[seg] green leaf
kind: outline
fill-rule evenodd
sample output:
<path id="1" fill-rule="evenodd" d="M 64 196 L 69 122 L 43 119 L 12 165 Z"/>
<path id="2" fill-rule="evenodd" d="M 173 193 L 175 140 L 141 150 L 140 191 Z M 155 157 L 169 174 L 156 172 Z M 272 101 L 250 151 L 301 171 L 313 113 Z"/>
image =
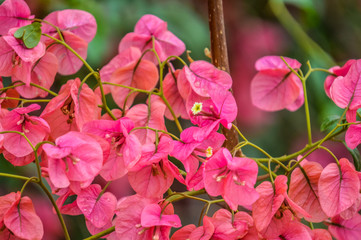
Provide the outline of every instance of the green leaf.
<path id="1" fill-rule="evenodd" d="M 322 123 L 321 126 L 321 130 L 322 132 L 326 131 L 332 127 L 330 126 L 332 126 L 337 123 L 340 118 L 340 116 L 336 115 L 331 115 L 327 117 L 326 118 Z"/>
<path id="2" fill-rule="evenodd" d="M 360 171 L 361 167 L 361 158 L 360 153 L 358 149 L 359 148 L 352 149 L 347 146 L 345 142 L 342 143 L 346 146 L 346 147 L 349 152 L 352 156 L 354 164 L 356 171 Z"/>
<path id="3" fill-rule="evenodd" d="M 20 28 L 14 33 L 14 37 L 18 39 L 21 39 L 26 47 L 30 49 L 36 47 L 40 41 L 41 35 L 41 24 L 38 22 L 33 22 L 32 24 L 24 26 Z"/>

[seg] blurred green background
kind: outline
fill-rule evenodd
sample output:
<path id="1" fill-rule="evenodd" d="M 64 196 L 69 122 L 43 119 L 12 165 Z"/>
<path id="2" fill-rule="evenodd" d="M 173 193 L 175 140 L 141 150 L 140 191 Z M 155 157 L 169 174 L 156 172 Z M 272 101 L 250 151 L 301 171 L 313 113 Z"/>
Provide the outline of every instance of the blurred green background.
<path id="1" fill-rule="evenodd" d="M 361 49 L 361 13 L 361 2 L 357 0 L 270 0 L 224 0 L 225 19 L 231 74 L 234 80 L 233 91 L 239 107 L 237 120 L 240 129 L 249 139 L 262 147 L 273 156 L 279 156 L 303 148 L 307 142 L 304 107 L 293 113 L 286 111 L 271 113 L 262 112 L 251 105 L 249 93 L 249 84 L 255 73 L 254 64 L 257 59 L 266 55 L 281 55 L 298 59 L 303 65 L 302 70 L 307 71 L 306 61 L 310 60 L 313 67 L 329 68 L 335 65 L 341 65 L 349 59 L 359 58 Z M 206 0 L 28 0 L 27 2 L 36 17 L 43 18 L 52 11 L 70 8 L 84 10 L 93 14 L 97 20 L 98 30 L 95 39 L 90 43 L 88 51 L 88 62 L 98 70 L 117 54 L 117 47 L 120 40 L 125 34 L 132 31 L 137 20 L 144 14 L 153 14 L 168 22 L 168 28 L 182 40 L 184 41 L 194 60 L 207 59 L 204 54 L 204 49 L 210 46 Z M 322 73 L 312 74 L 307 83 L 314 140 L 325 135 L 319 131 L 322 121 L 328 116 L 342 112 L 327 97 L 323 89 L 323 83 L 326 75 Z M 183 225 L 190 223 L 197 224 L 202 205 L 189 201 L 184 201 L 176 207 L 176 212 L 185 212 L 182 221 Z M 45 229 L 45 239 L 62 239 L 58 224 L 51 214 L 41 213 L 48 223 Z M 72 237 L 88 235 L 82 217 L 68 219 Z M 22 183 L 15 180 L 0 178 L 0 196 L 21 188 Z M 26 175 L 34 171 L 31 167 L 15 168 L 1 158 L 0 163 L 1 172 L 13 173 L 19 169 Z M 330 147 L 338 157 L 349 156 L 341 144 L 335 143 Z M 325 163 L 329 160 L 327 155 L 315 153 L 313 159 Z M 51 209 L 47 202 L 39 198 L 36 208 Z M 39 188 L 27 188 L 27 194 L 35 193 L 40 194 Z M 262 156 L 248 148 L 245 152 L 251 156 Z M 61 83 L 71 77 L 58 77 Z M 85 70 L 79 75 L 86 75 Z M 124 193 L 119 193 L 118 198 Z"/>

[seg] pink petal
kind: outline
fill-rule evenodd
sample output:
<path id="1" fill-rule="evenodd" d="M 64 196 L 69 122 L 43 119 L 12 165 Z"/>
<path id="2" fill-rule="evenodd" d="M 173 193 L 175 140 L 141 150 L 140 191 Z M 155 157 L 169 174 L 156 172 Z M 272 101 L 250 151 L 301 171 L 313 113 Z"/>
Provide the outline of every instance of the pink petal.
<path id="1" fill-rule="evenodd" d="M 361 83 L 360 79 L 361 69 L 361 60 L 358 60 L 353 63 L 345 77 L 341 76 L 337 77 L 334 81 L 331 87 L 330 92 L 331 97 L 335 104 L 341 108 L 345 108 L 347 107 L 351 110 L 355 110 L 361 107 Z"/>
<path id="2" fill-rule="evenodd" d="M 196 227 L 194 224 L 190 224 L 188 225 L 187 225 L 178 230 L 172 235 L 171 240 L 179 240 L 190 239 L 189 237 L 192 232 L 193 231 L 197 228 Z"/>
<path id="3" fill-rule="evenodd" d="M 256 70 L 260 71 L 267 70 L 276 70 L 281 69 L 290 71 L 289 70 L 289 69 L 280 56 L 266 56 L 261 58 L 256 61 L 255 66 Z M 297 69 L 301 67 L 301 62 L 300 64 L 297 60 L 286 57 L 284 57 L 284 59 L 293 69 Z"/>
<path id="4" fill-rule="evenodd" d="M 148 116 L 148 106 L 145 104 L 138 104 L 133 107 L 127 112 L 126 117 L 129 117 L 134 123 L 136 127 L 147 126 L 155 129 L 162 130 L 166 130 L 164 119 L 164 114 L 166 106 L 158 96 L 152 95 L 151 99 L 150 108 L 150 116 Z M 154 143 L 155 141 L 155 132 L 151 130 L 143 129 L 139 129 L 134 131 L 134 133 L 142 144 L 149 142 Z"/>
<path id="5" fill-rule="evenodd" d="M 254 188 L 254 184 L 256 183 L 258 171 L 258 167 L 255 161 L 248 158 L 242 158 L 235 157 L 227 159 L 227 164 L 228 168 L 232 171 L 227 177 L 224 183 L 223 191 L 224 191 L 222 195 L 227 203 L 232 209 L 237 210 L 238 205 L 247 206 L 251 205 L 258 199 L 259 195 Z"/>
<path id="6" fill-rule="evenodd" d="M 217 196 L 223 194 L 224 182 L 227 176 L 227 158 L 232 158 L 232 157 L 228 151 L 222 148 L 209 159 L 205 164 L 204 170 L 203 172 L 204 182 L 205 188 L 208 194 L 212 196 Z"/>
<path id="7" fill-rule="evenodd" d="M 208 217 L 209 216 L 204 216 L 203 219 L 203 226 L 197 228 L 190 234 L 189 239 L 192 240 L 205 240 L 212 239 L 213 233 L 214 235 L 215 228 L 212 222 L 212 218 Z"/>
<path id="8" fill-rule="evenodd" d="M 23 197 L 16 202 L 7 212 L 4 217 L 4 222 L 7 228 L 13 232 L 16 236 L 20 238 L 31 239 L 42 239 L 44 232 L 42 223 L 35 211 L 31 199 L 27 197 Z"/>
<path id="9" fill-rule="evenodd" d="M 2 37 L 7 43 L 7 44 L 13 48 L 16 53 L 23 61 L 27 62 L 31 62 L 33 63 L 42 57 L 45 53 L 45 44 L 41 42 L 35 47 L 30 49 L 26 48 L 20 40 L 17 40 L 14 36 L 6 35 Z"/>
<path id="10" fill-rule="evenodd" d="M 52 53 L 56 56 L 58 60 L 59 66 L 58 72 L 62 75 L 68 75 L 75 74 L 82 67 L 83 63 L 80 59 L 64 46 L 60 44 L 55 44 L 48 48 L 48 51 Z M 68 45 L 72 48 L 85 60 L 87 56 L 88 43 L 84 40 L 76 35 L 68 31 L 64 31 L 62 34 L 65 41 Z"/>
<path id="11" fill-rule="evenodd" d="M 37 63 L 32 69 L 31 76 L 31 82 L 41 86 L 49 90 L 53 83 L 58 69 L 58 65 L 56 56 L 50 52 L 46 52 L 45 54 Z M 26 98 L 34 98 L 39 96 L 41 97 L 45 97 L 49 94 L 47 92 L 35 87 L 31 86 L 21 86 L 16 88 L 20 95 Z"/>
<path id="12" fill-rule="evenodd" d="M 67 9 L 60 11 L 54 11 L 44 18 L 44 21 L 47 21 L 59 27 L 62 32 L 67 31 L 71 32 L 84 40 L 89 43 L 94 37 L 96 33 L 97 27 L 96 21 L 92 14 L 81 10 L 73 9 Z M 56 33 L 56 30 L 50 25 L 43 23 L 42 29 L 42 33 L 47 33 L 51 35 L 52 33 Z"/>
<path id="13" fill-rule="evenodd" d="M 66 174 L 66 166 L 64 161 L 59 161 L 58 159 L 48 158 L 49 170 L 48 168 L 49 174 L 49 178 L 51 182 L 55 187 L 60 188 L 65 188 L 69 186 L 70 184 L 70 182 Z"/>
<path id="14" fill-rule="evenodd" d="M 98 104 L 97 97 L 91 88 L 87 84 L 83 84 L 81 90 L 79 90 L 80 86 L 80 79 L 76 78 L 70 89 L 70 93 L 74 103 L 74 112 L 76 119 L 76 123 L 80 130 L 81 130 L 84 124 L 92 120 L 100 118 L 100 113 L 101 109 L 98 108 Z"/>
<path id="15" fill-rule="evenodd" d="M 9 44 L 5 41 L 3 37 L 0 37 L 0 75 L 3 76 L 11 76 L 12 72 L 12 69 L 13 65 L 12 60 L 14 55 L 14 51 Z"/>
<path id="16" fill-rule="evenodd" d="M 289 70 L 272 70 L 262 71 L 256 74 L 251 83 L 251 91 L 252 103 L 257 107 L 263 110 L 268 111 L 276 111 L 281 110 L 289 106 L 295 102 L 298 98 L 301 92 L 300 84 L 296 82 L 301 81 L 292 73 L 285 78 L 288 73 L 289 75 Z"/>
<path id="17" fill-rule="evenodd" d="M 20 197 L 20 192 L 14 193 L 16 192 L 12 192 L 8 194 L 0 197 L 0 222 L 3 222 L 4 218 L 4 216 L 12 206 L 21 196 Z"/>
<path id="18" fill-rule="evenodd" d="M 332 217 L 338 214 L 353 205 L 359 195 L 360 183 L 357 173 L 350 165 L 347 159 L 343 158 L 344 159 L 340 159 L 340 170 L 336 163 L 332 163 L 327 166 L 322 172 L 319 181 L 318 185 L 319 195 L 319 199 L 321 206 L 323 210 L 327 216 Z M 340 173 L 342 174 L 340 177 Z"/>
<path id="19" fill-rule="evenodd" d="M 143 228 L 140 227 L 141 219 L 141 214 L 145 206 L 156 202 L 158 201 L 149 198 L 145 198 L 139 195 L 133 195 L 121 199 L 118 202 L 117 213 L 116 211 L 117 216 L 112 223 L 115 225 L 115 230 L 118 237 L 125 240 L 132 240 L 143 237 L 145 235 L 141 235 Z"/>
<path id="20" fill-rule="evenodd" d="M 302 160 L 301 166 L 303 169 L 303 173 L 300 168 L 296 168 L 292 173 L 291 178 L 288 195 L 293 201 L 307 212 L 313 217 L 310 218 L 306 217 L 305 220 L 313 222 L 321 222 L 327 218 L 320 205 L 318 194 L 318 183 L 321 173 L 323 169 L 321 165 L 315 162 L 310 162 L 306 160 Z"/>
<path id="21" fill-rule="evenodd" d="M 117 203 L 117 199 L 112 193 L 108 192 L 103 193 L 100 197 L 101 190 L 102 192 L 100 185 L 94 184 L 82 190 L 77 199 L 77 204 L 84 215 L 95 227 L 100 228 L 107 224 L 112 220 Z"/>
<path id="22" fill-rule="evenodd" d="M 184 67 L 182 71 L 184 71 L 186 78 L 190 84 L 193 90 L 199 95 L 205 97 L 210 97 L 210 92 L 221 91 L 226 91 L 231 88 L 232 84 L 232 80 L 230 76 L 227 72 L 220 70 L 215 67 L 210 63 L 203 61 L 196 61 L 191 63 L 190 67 Z"/>
<path id="23" fill-rule="evenodd" d="M 174 214 L 173 215 L 169 215 L 163 214 L 160 212 L 162 211 L 161 207 L 157 204 L 150 204 L 152 205 L 147 205 L 143 210 L 141 216 L 141 224 L 143 227 L 164 226 L 176 227 L 177 228 L 181 227 L 181 222 L 179 216 Z"/>
<path id="24" fill-rule="evenodd" d="M 133 172 L 129 172 L 128 175 L 129 182 L 135 192 L 145 197 L 161 197 L 173 183 L 174 178 L 171 172 L 167 168 L 159 166 L 161 164 L 155 164 L 145 167 L 139 171 Z"/>
<path id="25" fill-rule="evenodd" d="M 350 125 L 346 132 L 345 137 L 345 141 L 348 147 L 352 149 L 355 149 L 361 142 L 361 125 L 359 124 L 357 125 Z"/>
<path id="26" fill-rule="evenodd" d="M 2 35 L 7 34 L 9 29 L 16 27 L 19 27 L 24 26 L 31 23 L 31 21 L 27 20 L 23 20 L 26 19 L 31 18 L 30 13 L 31 15 L 30 10 L 28 6 L 24 0 L 5 0 L 0 6 L 0 23 L 1 21 L 0 30 L 0 35 Z"/>
<path id="27" fill-rule="evenodd" d="M 141 60 L 137 66 L 138 59 L 132 62 L 132 63 L 120 68 L 116 69 L 111 76 L 110 81 L 113 83 L 124 85 L 146 90 L 150 90 L 153 89 L 158 81 L 158 71 L 155 65 L 151 62 L 147 60 Z M 111 92 L 114 100 L 119 107 L 123 108 L 124 103 L 127 96 L 130 91 L 129 89 L 120 87 L 112 87 Z M 127 105 L 125 106 L 131 106 L 134 98 L 137 94 L 133 93 L 130 99 L 128 96 Z"/>
<path id="28" fill-rule="evenodd" d="M 348 220 L 344 220 L 339 216 L 332 218 L 332 222 L 336 224 L 334 225 L 330 225 L 328 229 L 329 231 L 336 239 L 341 240 L 357 240 L 360 238 L 361 230 L 361 215 L 357 214 L 352 218 Z"/>
<path id="29" fill-rule="evenodd" d="M 259 232 L 263 231 L 267 228 L 271 221 L 273 217 L 282 204 L 284 200 L 284 195 L 274 195 L 274 190 L 272 184 L 269 182 L 262 182 L 256 189 L 260 196 L 256 202 L 252 206 L 253 213 L 252 214 L 254 221 L 256 227 Z"/>
<path id="30" fill-rule="evenodd" d="M 174 78 L 173 78 L 173 74 L 169 73 L 168 73 L 164 79 L 163 84 L 164 91 L 164 95 L 167 100 L 171 106 L 176 116 L 177 117 L 181 117 L 184 119 L 189 119 L 189 118 L 185 105 L 185 99 L 182 98 L 179 92 Z M 165 117 L 173 121 L 173 117 L 168 108 L 167 108 L 165 112 Z M 175 70 L 174 75 L 176 79 L 179 74 L 180 70 Z"/>

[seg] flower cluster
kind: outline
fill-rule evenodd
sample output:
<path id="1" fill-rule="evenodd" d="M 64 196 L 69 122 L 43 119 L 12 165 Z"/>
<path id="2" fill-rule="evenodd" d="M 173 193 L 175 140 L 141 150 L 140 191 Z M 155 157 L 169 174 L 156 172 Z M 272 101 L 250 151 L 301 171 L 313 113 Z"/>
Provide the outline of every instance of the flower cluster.
<path id="1" fill-rule="evenodd" d="M 309 134 L 309 144 L 296 154 L 275 158 L 246 138 L 233 123 L 237 113 L 237 105 L 231 92 L 232 80 L 229 74 L 204 61 L 193 61 L 188 65 L 179 57 L 186 49 L 184 43 L 167 28 L 167 23 L 153 15 L 145 15 L 136 24 L 133 32 L 129 33 L 120 41 L 117 55 L 97 72 L 86 61 L 88 44 L 96 34 L 96 21 L 91 14 L 78 10 L 55 11 L 43 19 L 34 18 L 24 0 L 6 0 L 0 6 L 0 76 L 11 78 L 11 83 L 4 86 L 0 78 L 0 154 L 14 166 L 36 165 L 37 173 L 30 177 L 0 173 L 0 177 L 10 177 L 26 181 L 22 189 L 0 197 L 0 239 L 42 239 L 44 230 L 30 198 L 22 195 L 28 183 L 38 184 L 48 195 L 62 225 L 65 238 L 70 239 L 62 215 L 83 215 L 88 230 L 92 235 L 105 236 L 109 239 L 292 239 L 333 239 L 357 239 L 361 221 L 360 173 L 347 158 L 337 159 L 324 168 L 320 164 L 304 159 L 317 149 L 322 148 L 332 153 L 321 144 L 347 130 L 345 138 L 348 147 L 355 148 L 361 141 L 361 130 L 356 112 L 361 106 L 360 78 L 361 60 L 351 60 L 342 67 L 331 68 L 325 83 L 326 93 L 338 106 L 346 110 L 336 126 L 326 137 L 314 143 Z M 255 106 L 267 111 L 289 110 L 295 111 L 304 105 L 309 118 L 305 82 L 314 69 L 304 75 L 297 60 L 275 56 L 260 58 L 256 63 L 257 73 L 251 84 L 252 100 Z M 205 202 L 207 210 L 202 212 L 203 226 L 191 225 L 183 226 L 172 203 L 187 198 Z M 107 187 L 119 178 L 127 178 L 135 194 L 118 199 Z M 50 91 L 57 74 L 74 75 L 84 64 L 90 73 L 82 78 L 69 79 L 58 92 Z M 241 141 L 228 150 L 224 144 L 228 139 L 220 130 L 233 128 L 237 131 Z M 241 150 L 245 146 L 254 147 L 267 157 L 257 158 L 244 155 Z M 222 206 L 211 217 L 208 212 L 209 205 L 218 203 Z M 175 180 L 184 186 L 184 192 L 175 192 L 171 188 Z M 106 97 L 108 93 L 118 107 L 110 109 Z M 92 77 L 96 79 L 97 85 L 92 88 L 87 85 L 87 80 Z M 324 229 L 314 229 L 312 223 L 324 223 Z M 176 70 L 172 61 L 179 61 L 184 67 Z M 259 176 L 260 167 L 268 172 L 266 176 Z M 165 119 L 174 122 L 174 127 L 167 126 Z M 171 228 L 180 228 L 171 236 Z M 103 179 L 107 183 L 104 187 L 98 179 Z M 303 222 L 309 222 L 311 227 L 306 226 Z M 44 184 L 50 184 L 51 191 Z M 277 171 L 280 166 L 285 171 Z"/>

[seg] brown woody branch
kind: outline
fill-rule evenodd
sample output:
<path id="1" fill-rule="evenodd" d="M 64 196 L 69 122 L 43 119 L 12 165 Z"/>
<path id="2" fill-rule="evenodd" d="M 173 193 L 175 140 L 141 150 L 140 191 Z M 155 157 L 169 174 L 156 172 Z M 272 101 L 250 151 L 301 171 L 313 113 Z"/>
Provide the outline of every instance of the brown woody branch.
<path id="1" fill-rule="evenodd" d="M 230 73 L 228 57 L 225 31 L 223 9 L 223 5 L 222 0 L 208 0 L 208 12 L 210 33 L 212 62 L 216 67 L 226 72 Z M 236 146 L 238 142 L 238 134 L 234 128 L 228 129 L 222 127 L 222 131 L 226 138 L 224 145 L 227 149 L 232 150 Z M 242 152 L 237 153 L 238 156 L 242 155 Z"/>

